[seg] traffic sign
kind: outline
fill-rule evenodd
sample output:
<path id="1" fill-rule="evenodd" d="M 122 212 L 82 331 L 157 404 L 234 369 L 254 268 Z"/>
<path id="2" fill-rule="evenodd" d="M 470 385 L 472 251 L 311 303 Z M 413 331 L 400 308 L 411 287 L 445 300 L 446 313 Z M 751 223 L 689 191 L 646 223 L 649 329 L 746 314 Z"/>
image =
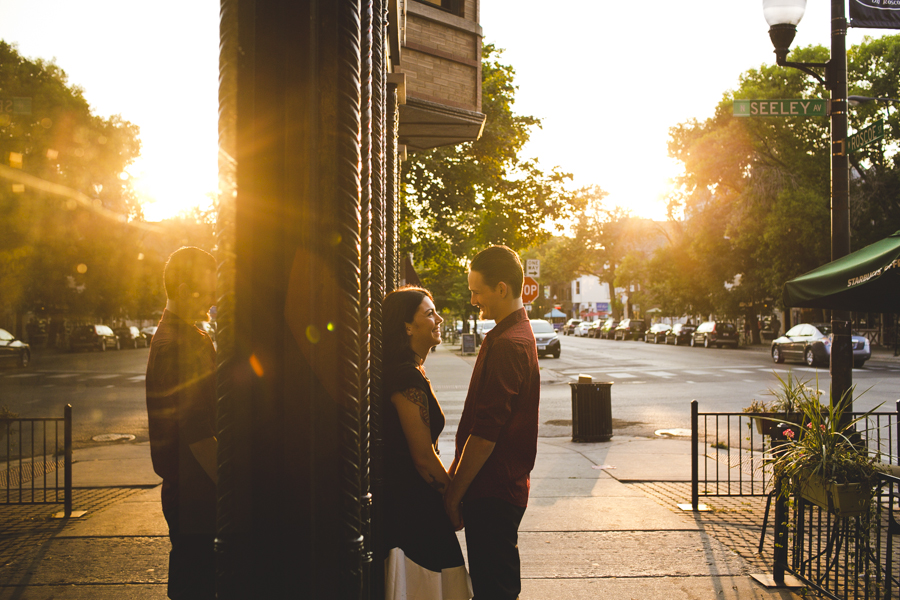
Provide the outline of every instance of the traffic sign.
<path id="1" fill-rule="evenodd" d="M 539 286 L 535 280 L 531 277 L 525 276 L 522 291 L 522 299 L 523 303 L 528 304 L 534 301 L 538 296 L 539 290 Z"/>
<path id="2" fill-rule="evenodd" d="M 850 152 L 857 150 L 873 142 L 883 139 L 884 135 L 884 123 L 882 119 L 854 134 L 847 138 L 847 151 Z"/>
<path id="3" fill-rule="evenodd" d="M 525 275 L 536 278 L 540 277 L 540 259 L 526 259 L 526 264 Z"/>
<path id="4" fill-rule="evenodd" d="M 733 116 L 739 117 L 762 116 L 794 116 L 807 117 L 826 116 L 826 100 L 816 99 L 776 99 L 772 100 L 733 100 Z"/>

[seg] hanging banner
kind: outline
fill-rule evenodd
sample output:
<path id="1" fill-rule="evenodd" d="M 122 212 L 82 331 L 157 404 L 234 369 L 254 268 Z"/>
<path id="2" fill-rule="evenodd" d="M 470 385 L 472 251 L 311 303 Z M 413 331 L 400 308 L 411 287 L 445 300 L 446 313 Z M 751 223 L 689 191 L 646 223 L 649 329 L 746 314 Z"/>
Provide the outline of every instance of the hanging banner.
<path id="1" fill-rule="evenodd" d="M 851 27 L 867 28 L 900 29 L 900 0 L 850 0 L 849 9 Z"/>

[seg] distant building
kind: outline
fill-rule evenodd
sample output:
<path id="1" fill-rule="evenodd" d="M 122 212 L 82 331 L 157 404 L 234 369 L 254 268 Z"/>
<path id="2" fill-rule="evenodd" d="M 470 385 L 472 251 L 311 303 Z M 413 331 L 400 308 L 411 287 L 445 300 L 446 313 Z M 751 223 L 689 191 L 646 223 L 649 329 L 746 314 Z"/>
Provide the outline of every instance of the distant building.
<path id="1" fill-rule="evenodd" d="M 611 312 L 611 300 L 608 283 L 600 283 L 598 276 L 590 275 L 583 275 L 570 282 L 572 310 L 573 316 L 589 320 L 593 320 L 605 317 Z"/>

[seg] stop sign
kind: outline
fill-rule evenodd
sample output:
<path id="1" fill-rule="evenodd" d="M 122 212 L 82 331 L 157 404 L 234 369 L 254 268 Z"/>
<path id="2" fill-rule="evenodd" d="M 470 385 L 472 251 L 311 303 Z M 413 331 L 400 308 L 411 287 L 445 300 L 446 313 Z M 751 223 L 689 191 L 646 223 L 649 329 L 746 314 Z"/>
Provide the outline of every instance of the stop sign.
<path id="1" fill-rule="evenodd" d="M 522 299 L 523 303 L 528 304 L 534 301 L 538 297 L 539 287 L 536 281 L 531 277 L 525 276 L 522 291 Z"/>

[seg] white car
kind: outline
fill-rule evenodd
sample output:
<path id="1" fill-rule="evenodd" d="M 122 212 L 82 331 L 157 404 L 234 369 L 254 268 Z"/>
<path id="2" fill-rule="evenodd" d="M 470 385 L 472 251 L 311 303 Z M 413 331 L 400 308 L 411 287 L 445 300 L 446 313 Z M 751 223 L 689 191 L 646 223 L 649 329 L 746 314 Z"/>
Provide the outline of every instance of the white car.
<path id="1" fill-rule="evenodd" d="M 594 323 L 591 321 L 582 321 L 575 329 L 573 334 L 577 337 L 586 337 L 590 328 Z"/>

